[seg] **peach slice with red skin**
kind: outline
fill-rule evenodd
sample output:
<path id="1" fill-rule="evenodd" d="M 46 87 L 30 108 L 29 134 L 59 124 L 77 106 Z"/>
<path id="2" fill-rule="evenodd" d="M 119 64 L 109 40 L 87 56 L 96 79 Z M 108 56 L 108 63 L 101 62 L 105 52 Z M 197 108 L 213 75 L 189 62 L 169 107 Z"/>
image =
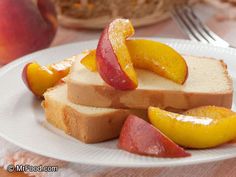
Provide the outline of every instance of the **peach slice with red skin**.
<path id="1" fill-rule="evenodd" d="M 183 114 L 183 115 L 170 112 L 154 107 L 149 107 L 148 112 L 149 119 L 152 124 L 166 135 L 176 143 L 182 146 L 190 148 L 208 148 L 217 146 L 223 144 L 232 140 L 236 138 L 236 131 L 235 127 L 236 123 L 236 114 L 230 110 L 225 108 L 213 106 L 202 106 L 204 107 L 195 108 L 188 111 Z"/>
<path id="2" fill-rule="evenodd" d="M 147 122 L 133 115 L 130 115 L 126 120 L 122 128 L 119 139 L 118 146 L 120 148 L 126 151 L 137 154 L 142 155 L 152 156 L 159 157 L 185 157 L 190 156 L 190 154 L 176 144 L 157 129 Z"/>
<path id="3" fill-rule="evenodd" d="M 180 54 L 170 47 L 162 43 L 154 41 L 148 40 L 138 39 L 133 40 L 127 40 L 126 43 L 133 65 L 137 68 L 149 70 L 157 74 L 175 82 L 179 84 L 184 84 L 187 78 L 188 74 L 188 68 L 186 63 L 184 59 Z M 94 57 L 95 50 L 94 50 L 81 60 L 81 63 L 88 69 L 93 72 L 97 70 L 96 65 L 96 60 Z"/>
<path id="4" fill-rule="evenodd" d="M 101 35 L 99 40 L 96 52 L 96 62 L 99 74 L 107 84 L 117 89 L 124 90 L 131 90 L 137 87 L 138 83 L 135 71 L 131 60 L 130 55 L 125 42 L 126 39 L 134 34 L 134 29 L 130 21 L 125 19 L 116 19 L 109 24 L 104 30 Z"/>

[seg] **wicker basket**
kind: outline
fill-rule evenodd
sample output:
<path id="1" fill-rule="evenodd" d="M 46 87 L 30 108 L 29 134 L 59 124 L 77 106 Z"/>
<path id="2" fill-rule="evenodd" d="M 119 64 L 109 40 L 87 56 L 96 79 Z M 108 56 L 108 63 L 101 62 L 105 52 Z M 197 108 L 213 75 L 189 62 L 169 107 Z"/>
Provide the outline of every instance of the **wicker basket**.
<path id="1" fill-rule="evenodd" d="M 186 2 L 188 0 L 54 0 L 59 16 L 59 20 L 62 25 L 67 27 L 76 28 L 94 28 L 92 29 L 102 28 L 113 19 L 121 17 L 131 19 L 133 25 L 137 27 L 152 24 L 160 21 L 166 19 L 169 15 L 168 11 L 173 5 Z"/>

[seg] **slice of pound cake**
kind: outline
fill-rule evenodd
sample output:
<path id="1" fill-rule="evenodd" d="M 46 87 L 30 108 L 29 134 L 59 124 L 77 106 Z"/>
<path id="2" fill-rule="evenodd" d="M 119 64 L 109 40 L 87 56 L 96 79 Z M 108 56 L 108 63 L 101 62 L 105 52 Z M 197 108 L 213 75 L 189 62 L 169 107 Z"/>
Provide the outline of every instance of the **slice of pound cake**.
<path id="1" fill-rule="evenodd" d="M 221 107 L 231 108 L 233 92 L 232 80 L 228 74 L 226 65 L 223 61 L 209 58 L 189 56 L 184 56 L 188 66 L 188 77 L 186 81 L 183 85 L 177 84 L 150 71 L 136 69 L 139 83 L 137 89 L 129 91 L 122 91 L 114 89 L 105 83 L 97 72 L 92 72 L 88 70 L 82 65 L 80 64 L 80 60 L 76 60 L 71 72 L 67 79 L 68 91 L 68 97 L 71 102 L 78 104 L 89 106 L 119 108 L 145 109 L 151 106 L 156 106 L 163 109 L 176 110 L 176 111 L 189 109 L 200 106 L 208 105 L 223 106 Z"/>
<path id="2" fill-rule="evenodd" d="M 62 84 L 48 90 L 44 95 L 45 99 L 42 104 L 45 111 L 46 118 L 49 123 L 62 130 L 66 133 L 86 143 L 95 143 L 111 139 L 118 137 L 122 126 L 125 120 L 129 114 L 133 114 L 146 119 L 146 110 L 128 110 L 122 109 L 100 108 L 83 106 L 74 104 L 70 102 L 67 98 L 67 88 L 66 84 Z"/>

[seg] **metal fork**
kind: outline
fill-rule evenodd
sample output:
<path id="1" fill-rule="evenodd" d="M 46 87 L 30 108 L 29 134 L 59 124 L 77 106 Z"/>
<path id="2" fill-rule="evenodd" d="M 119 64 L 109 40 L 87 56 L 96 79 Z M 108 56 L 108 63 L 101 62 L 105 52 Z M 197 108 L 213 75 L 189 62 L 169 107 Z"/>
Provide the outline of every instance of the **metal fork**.
<path id="1" fill-rule="evenodd" d="M 189 37 L 192 40 L 200 42 L 207 43 L 217 46 L 224 47 L 233 47 L 228 43 L 222 39 L 216 34 L 210 30 L 207 26 L 202 23 L 200 19 L 196 16 L 191 6 L 187 5 L 178 5 L 180 6 L 175 6 L 171 11 L 171 15 L 172 17 L 177 23 L 180 27 Z"/>

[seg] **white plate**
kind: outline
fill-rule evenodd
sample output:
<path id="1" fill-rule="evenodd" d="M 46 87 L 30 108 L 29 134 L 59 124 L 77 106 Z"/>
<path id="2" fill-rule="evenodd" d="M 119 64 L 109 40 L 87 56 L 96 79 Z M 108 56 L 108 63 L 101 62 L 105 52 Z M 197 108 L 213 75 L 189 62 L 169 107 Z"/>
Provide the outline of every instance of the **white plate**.
<path id="1" fill-rule="evenodd" d="M 186 158 L 178 158 L 174 159 L 166 158 L 155 158 L 136 155 L 116 149 L 117 140 L 95 144 L 85 144 L 68 136 L 44 122 L 44 114 L 39 101 L 35 99 L 32 95 L 26 88 L 22 81 L 21 76 L 22 69 L 26 62 L 36 60 L 42 64 L 51 63 L 73 55 L 77 54 L 86 49 L 91 49 L 96 47 L 97 41 L 89 41 L 87 42 L 75 43 L 44 50 L 24 57 L 0 69 L 0 136 L 21 147 L 30 151 L 46 156 L 58 159 L 85 164 L 126 167 L 152 167 L 169 166 L 186 165 L 221 160 L 229 158 L 236 157 L 236 144 L 228 144 L 215 149 L 201 150 L 193 150 L 189 151 L 193 156 Z M 152 39 L 162 41 L 172 46 L 182 53 L 186 54 L 212 57 L 224 60 L 228 65 L 230 75 L 232 76 L 235 84 L 236 78 L 236 50 L 232 49 L 220 48 L 183 40 L 159 39 L 152 38 Z M 236 111 L 235 107 L 232 108 Z"/>

